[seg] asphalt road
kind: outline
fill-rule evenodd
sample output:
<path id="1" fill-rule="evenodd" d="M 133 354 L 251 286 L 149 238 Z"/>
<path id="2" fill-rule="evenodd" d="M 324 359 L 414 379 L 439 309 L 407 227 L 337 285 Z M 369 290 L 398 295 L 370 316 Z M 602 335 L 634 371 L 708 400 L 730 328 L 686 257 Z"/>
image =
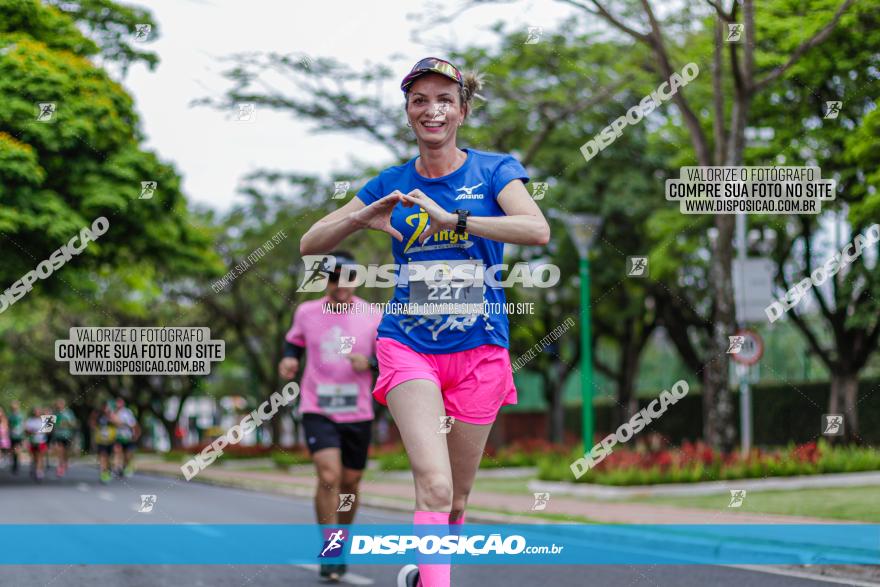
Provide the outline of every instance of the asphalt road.
<path id="1" fill-rule="evenodd" d="M 23 472 L 14 478 L 7 469 L 0 470 L 0 524 L 75 524 L 90 523 L 125 524 L 243 523 L 300 524 L 313 522 L 312 504 L 310 500 L 212 486 L 143 475 L 102 485 L 98 483 L 96 468 L 84 465 L 74 465 L 65 479 L 57 480 L 51 472 L 43 483 L 35 484 Z M 458 565 L 453 568 L 453 584 L 457 587 L 529 586 L 664 587 L 813 587 L 841 585 L 825 581 L 769 574 L 736 568 L 698 565 L 686 566 L 637 565 L 621 566 L 494 566 Z M 315 586 L 323 584 L 317 575 L 317 567 L 234 565 L 219 566 L 88 566 L 84 565 L 30 566 L 0 566 L 0 586 L 33 587 L 157 587 L 175 586 L 246 587 L 250 585 L 273 586 Z M 342 584 L 394 586 L 398 568 L 390 566 L 351 566 Z M 358 523 L 408 523 L 411 516 L 364 507 L 358 514 Z M 141 494 L 153 494 L 158 497 L 151 513 L 137 513 Z"/>

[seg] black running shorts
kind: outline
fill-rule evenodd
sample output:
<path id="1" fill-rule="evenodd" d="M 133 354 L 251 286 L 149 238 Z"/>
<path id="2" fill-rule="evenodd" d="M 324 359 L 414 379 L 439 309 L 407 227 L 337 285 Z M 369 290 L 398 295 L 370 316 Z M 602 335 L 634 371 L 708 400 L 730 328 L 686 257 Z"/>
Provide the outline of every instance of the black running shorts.
<path id="1" fill-rule="evenodd" d="M 311 454 L 326 448 L 341 448 L 342 465 L 347 468 L 357 470 L 363 470 L 366 466 L 371 435 L 372 420 L 348 423 L 337 423 L 322 415 L 311 413 L 304 413 L 302 421 L 308 447 Z"/>

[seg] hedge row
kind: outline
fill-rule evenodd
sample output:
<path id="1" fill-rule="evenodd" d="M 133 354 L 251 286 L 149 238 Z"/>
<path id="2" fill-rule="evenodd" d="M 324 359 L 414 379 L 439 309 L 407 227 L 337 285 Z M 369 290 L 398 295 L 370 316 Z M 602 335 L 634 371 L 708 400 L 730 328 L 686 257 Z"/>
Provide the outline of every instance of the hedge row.
<path id="1" fill-rule="evenodd" d="M 826 413 L 830 391 L 829 383 L 817 382 L 804 383 L 796 382 L 792 384 L 761 384 L 752 386 L 753 437 L 755 446 L 783 446 L 793 442 L 799 444 L 815 441 L 821 433 L 822 415 Z M 702 398 L 700 392 L 692 387 L 688 395 L 669 408 L 663 416 L 650 425 L 650 430 L 659 432 L 668 438 L 672 444 L 679 444 L 686 440 L 694 441 L 702 437 Z M 860 435 L 867 444 L 880 445 L 880 379 L 867 379 L 860 382 L 858 408 Z M 598 401 L 594 404 L 596 436 L 603 436 L 613 430 L 614 416 L 614 404 Z M 581 415 L 580 406 L 566 409 L 566 430 L 576 430 L 580 435 L 581 425 Z M 734 393 L 734 417 L 739 429 L 739 393 Z M 639 400 L 640 407 L 646 407 L 653 399 L 649 398 Z"/>

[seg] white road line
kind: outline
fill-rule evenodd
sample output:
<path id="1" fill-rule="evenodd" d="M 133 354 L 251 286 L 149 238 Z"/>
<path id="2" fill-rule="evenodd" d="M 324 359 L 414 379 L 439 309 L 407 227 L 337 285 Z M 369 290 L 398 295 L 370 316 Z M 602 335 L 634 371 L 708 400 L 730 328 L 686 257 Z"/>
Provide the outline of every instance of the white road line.
<path id="1" fill-rule="evenodd" d="M 115 501 L 115 496 L 111 493 L 107 491 L 99 491 L 97 495 L 98 495 L 99 499 L 101 499 L 107 501 Z"/>
<path id="2" fill-rule="evenodd" d="M 824 576 L 793 570 L 770 567 L 759 565 L 722 565 L 727 567 L 785 576 L 807 579 L 819 582 L 825 582 L 845 585 L 859 587 L 877 587 L 880 582 L 868 582 L 847 578 Z"/>
<path id="3" fill-rule="evenodd" d="M 345 583 L 353 585 L 370 585 L 375 584 L 373 580 L 367 577 L 355 574 L 349 571 L 340 579 L 340 583 Z M 299 564 L 295 566 L 315 572 L 317 574 L 319 571 L 319 565 L 309 564 Z"/>

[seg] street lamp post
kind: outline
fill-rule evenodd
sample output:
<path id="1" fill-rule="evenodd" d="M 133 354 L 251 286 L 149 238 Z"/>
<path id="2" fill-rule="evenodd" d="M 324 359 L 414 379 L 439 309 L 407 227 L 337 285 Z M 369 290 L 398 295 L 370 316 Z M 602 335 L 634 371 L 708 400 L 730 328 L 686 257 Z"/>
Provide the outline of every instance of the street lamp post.
<path id="1" fill-rule="evenodd" d="M 582 424 L 582 435 L 585 452 L 590 450 L 593 440 L 594 423 L 593 410 L 593 371 L 592 364 L 590 295 L 589 251 L 601 225 L 601 217 L 594 215 L 564 213 L 554 210 L 550 215 L 561 220 L 565 225 L 578 251 L 580 284 L 581 360 Z"/>
<path id="2" fill-rule="evenodd" d="M 750 385 L 750 365 L 738 365 L 736 371 L 739 377 L 740 399 L 740 420 L 741 442 L 741 453 L 745 456 L 749 456 L 752 445 L 752 405 Z M 746 215 L 738 214 L 735 220 L 735 225 L 737 244 L 737 258 L 742 266 L 741 279 L 745 277 L 745 265 L 747 257 L 746 228 Z M 746 323 L 744 317 L 740 317 L 739 327 L 744 328 Z M 740 288 L 745 290 L 745 284 L 740 282 Z"/>
<path id="3" fill-rule="evenodd" d="M 591 449 L 593 436 L 594 422 L 592 405 L 593 395 L 593 384 L 591 334 L 590 284 L 589 271 L 589 257 L 581 254 L 579 262 L 581 310 L 581 346 L 582 350 L 581 361 L 582 413 L 582 424 L 584 448 L 585 453 Z"/>

